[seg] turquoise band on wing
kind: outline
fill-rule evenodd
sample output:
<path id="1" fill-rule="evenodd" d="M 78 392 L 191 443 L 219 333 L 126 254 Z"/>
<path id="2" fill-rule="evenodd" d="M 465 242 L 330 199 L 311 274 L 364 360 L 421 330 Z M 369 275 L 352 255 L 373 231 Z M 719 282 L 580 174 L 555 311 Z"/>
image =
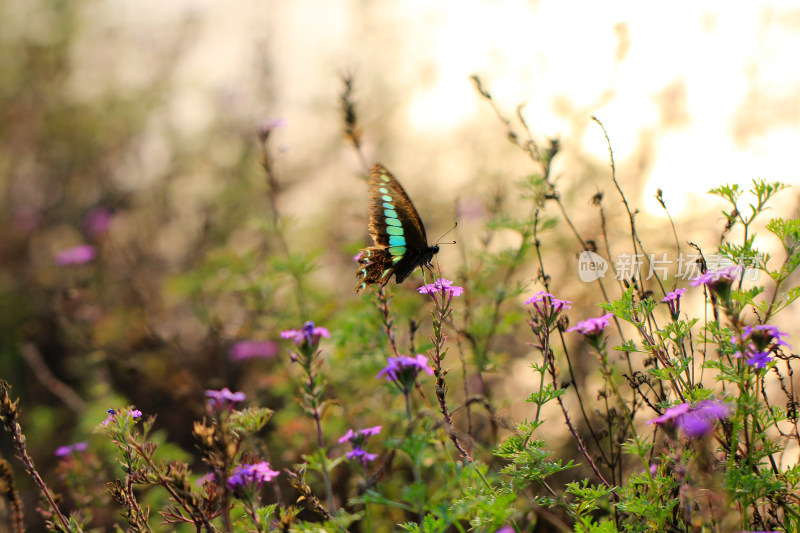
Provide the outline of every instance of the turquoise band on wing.
<path id="1" fill-rule="evenodd" d="M 403 228 L 394 226 L 387 225 L 386 229 L 386 233 L 391 236 L 400 236 L 402 237 L 404 235 Z"/>
<path id="2" fill-rule="evenodd" d="M 384 209 L 389 209 L 394 210 L 395 208 L 395 207 L 392 203 L 384 202 L 383 205 Z"/>
<path id="3" fill-rule="evenodd" d="M 383 187 L 379 187 L 379 189 L 378 189 L 381 193 L 389 195 L 389 190 L 387 188 Z"/>
<path id="4" fill-rule="evenodd" d="M 398 219 L 398 215 L 396 211 L 392 208 L 387 208 L 385 209 L 384 210 L 384 214 L 387 218 L 391 218 Z"/>
<path id="5" fill-rule="evenodd" d="M 388 202 L 392 202 L 393 200 L 393 198 L 392 197 L 387 195 L 383 195 L 382 198 L 383 201 Z"/>
<path id="6" fill-rule="evenodd" d="M 386 218 L 385 221 L 386 225 L 389 226 L 402 227 L 402 223 L 396 218 Z"/>
<path id="7" fill-rule="evenodd" d="M 405 238 L 402 236 L 390 236 L 389 239 L 389 245 L 390 247 L 397 246 L 405 246 L 406 244 Z"/>

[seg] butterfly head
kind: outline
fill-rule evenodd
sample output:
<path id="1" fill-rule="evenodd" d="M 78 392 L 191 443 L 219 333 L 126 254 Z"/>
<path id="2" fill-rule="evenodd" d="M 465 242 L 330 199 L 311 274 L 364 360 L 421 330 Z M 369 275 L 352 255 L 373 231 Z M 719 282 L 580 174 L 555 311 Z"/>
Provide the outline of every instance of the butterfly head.
<path id="1" fill-rule="evenodd" d="M 434 255 L 438 253 L 440 249 L 438 244 L 437 244 L 433 246 L 429 246 L 425 254 L 425 264 L 430 264 Z"/>

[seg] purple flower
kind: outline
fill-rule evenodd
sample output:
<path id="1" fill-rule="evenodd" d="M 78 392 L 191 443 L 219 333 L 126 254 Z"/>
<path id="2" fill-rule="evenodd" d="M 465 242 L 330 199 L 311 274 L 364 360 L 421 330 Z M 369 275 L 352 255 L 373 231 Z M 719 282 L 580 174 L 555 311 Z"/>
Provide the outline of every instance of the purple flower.
<path id="1" fill-rule="evenodd" d="M 377 458 L 377 454 L 372 454 L 367 452 L 358 446 L 357 445 L 354 449 L 346 454 L 346 457 L 348 460 L 356 458 L 361 460 L 364 465 L 368 462 L 373 460 Z"/>
<path id="2" fill-rule="evenodd" d="M 750 365 L 757 369 L 765 368 L 768 363 L 774 360 L 774 358 L 768 354 L 770 352 L 761 352 L 749 353 L 750 357 L 745 361 Z"/>
<path id="3" fill-rule="evenodd" d="M 56 449 L 54 453 L 55 457 L 64 457 L 70 455 L 74 452 L 80 452 L 88 450 L 88 442 L 79 442 L 71 445 L 61 446 Z"/>
<path id="4" fill-rule="evenodd" d="M 691 406 L 689 403 L 684 403 L 666 409 L 664 413 L 660 416 L 647 422 L 650 424 L 662 424 L 670 420 L 673 420 L 683 415 L 688 412 Z"/>
<path id="5" fill-rule="evenodd" d="M 564 309 L 571 309 L 571 301 L 560 300 L 553 297 L 553 295 L 544 291 L 540 291 L 523 303 L 526 305 L 532 304 L 538 314 L 546 324 L 550 324 L 556 316 Z"/>
<path id="6" fill-rule="evenodd" d="M 463 294 L 463 288 L 459 286 L 453 286 L 451 281 L 443 278 L 439 278 L 433 283 L 424 285 L 418 289 L 418 292 L 422 294 L 429 294 L 434 293 L 449 294 L 455 297 Z"/>
<path id="7" fill-rule="evenodd" d="M 680 314 L 680 300 L 687 290 L 688 289 L 682 288 L 668 293 L 661 301 L 663 303 L 667 303 L 670 314 L 673 320 L 677 320 Z"/>
<path id="8" fill-rule="evenodd" d="M 742 270 L 742 266 L 738 264 L 737 265 L 733 265 L 717 270 L 709 270 L 693 279 L 689 282 L 692 287 L 696 287 L 702 284 L 712 288 L 712 286 L 718 283 L 726 283 L 729 285 L 738 277 Z"/>
<path id="9" fill-rule="evenodd" d="M 106 419 L 102 424 L 105 428 L 111 422 L 119 415 L 125 415 L 129 416 L 134 419 L 138 418 L 142 416 L 142 412 L 137 409 L 133 409 L 123 412 L 118 413 L 113 409 L 108 409 L 107 412 L 108 415 Z"/>
<path id="10" fill-rule="evenodd" d="M 232 410 L 235 403 L 245 401 L 246 395 L 242 392 L 233 393 L 227 387 L 221 390 L 207 390 L 206 395 L 209 399 L 208 405 L 210 409 L 218 411 L 227 410 L 225 409 Z"/>
<path id="11" fill-rule="evenodd" d="M 307 321 L 300 330 L 287 330 L 281 332 L 281 338 L 290 339 L 297 345 L 304 344 L 309 347 L 313 347 L 317 346 L 321 337 L 330 338 L 330 333 L 325 327 L 316 327 L 312 321 Z"/>
<path id="12" fill-rule="evenodd" d="M 428 364 L 428 358 L 420 353 L 415 357 L 406 356 L 392 357 L 387 358 L 387 366 L 378 373 L 377 378 L 386 377 L 387 380 L 395 382 L 406 394 L 413 386 L 420 371 L 425 371 L 428 375 L 433 375 L 433 370 Z"/>
<path id="13" fill-rule="evenodd" d="M 756 351 L 763 351 L 769 348 L 776 348 L 782 345 L 790 349 L 790 345 L 781 339 L 784 337 L 789 337 L 787 333 L 780 331 L 777 327 L 769 325 L 763 324 L 762 325 L 746 326 L 743 328 L 741 336 L 732 338 L 732 342 L 746 344 L 751 341 L 755 347 Z M 774 345 L 771 341 L 775 341 Z"/>
<path id="14" fill-rule="evenodd" d="M 112 216 L 111 211 L 104 207 L 97 207 L 89 211 L 85 217 L 83 222 L 84 230 L 89 237 L 94 238 L 98 238 L 107 232 Z"/>
<path id="15" fill-rule="evenodd" d="M 266 341 L 246 340 L 235 343 L 229 350 L 229 356 L 232 361 L 240 361 L 253 358 L 265 358 L 274 357 L 279 352 L 279 347 L 277 343 L 273 341 Z"/>
<path id="16" fill-rule="evenodd" d="M 505 526 L 500 529 L 499 529 L 494 533 L 515 533 L 513 528 L 510 526 Z"/>
<path id="17" fill-rule="evenodd" d="M 567 329 L 568 332 L 573 331 L 577 331 L 585 336 L 596 336 L 602 333 L 603 330 L 609 325 L 609 321 L 613 314 L 614 313 L 608 313 L 602 316 L 578 322 L 576 326 Z"/>
<path id="18" fill-rule="evenodd" d="M 649 421 L 648 424 L 657 424 L 661 425 L 669 421 L 682 430 L 685 436 L 691 440 L 707 434 L 712 430 L 715 421 L 728 417 L 732 409 L 724 402 L 716 400 L 702 400 L 692 407 L 689 403 L 680 404 L 667 409 L 664 414 Z"/>
<path id="19" fill-rule="evenodd" d="M 65 266 L 76 264 L 84 264 L 94 259 L 96 255 L 96 251 L 94 247 L 88 244 L 84 244 L 62 250 L 56 254 L 55 260 L 58 265 Z"/>
<path id="20" fill-rule="evenodd" d="M 366 442 L 370 436 L 374 436 L 379 434 L 382 428 L 381 425 L 363 429 L 356 432 L 351 429 L 342 437 L 338 441 L 339 443 L 350 442 L 356 445 L 362 444 Z"/>
<path id="21" fill-rule="evenodd" d="M 357 458 L 361 460 L 363 465 L 377 458 L 377 454 L 369 454 L 362 448 L 366 444 L 370 436 L 374 436 L 380 433 L 382 426 L 373 426 L 375 427 L 366 428 L 356 432 L 351 429 L 342 437 L 337 441 L 340 443 L 350 442 L 353 446 L 353 450 L 346 455 L 347 459 Z"/>
<path id="22" fill-rule="evenodd" d="M 741 265 L 737 264 L 719 270 L 711 271 L 707 271 L 689 282 L 693 288 L 704 284 L 710 291 L 718 296 L 722 301 L 727 303 L 730 299 L 730 295 L 731 287 L 734 281 L 741 273 L 743 269 Z"/>
<path id="23" fill-rule="evenodd" d="M 243 487 L 249 485 L 260 485 L 270 481 L 280 473 L 271 469 L 269 462 L 260 462 L 258 463 L 243 465 L 237 465 L 234 469 L 232 475 L 228 478 L 227 482 L 230 488 Z"/>

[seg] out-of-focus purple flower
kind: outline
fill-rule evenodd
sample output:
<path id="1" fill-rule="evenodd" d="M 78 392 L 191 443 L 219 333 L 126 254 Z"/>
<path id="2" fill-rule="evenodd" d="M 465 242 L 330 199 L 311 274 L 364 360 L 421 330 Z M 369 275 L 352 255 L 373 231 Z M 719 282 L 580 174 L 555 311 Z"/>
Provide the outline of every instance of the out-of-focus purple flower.
<path id="1" fill-rule="evenodd" d="M 681 288 L 674 291 L 669 292 L 660 302 L 667 303 L 670 314 L 673 320 L 677 320 L 680 314 L 680 301 L 682 296 L 686 293 L 687 289 Z"/>
<path id="2" fill-rule="evenodd" d="M 88 450 L 88 442 L 78 442 L 71 445 L 60 446 L 55 450 L 54 455 L 57 457 L 64 457 L 70 455 L 74 452 L 80 452 Z"/>
<path id="3" fill-rule="evenodd" d="M 757 369 L 765 368 L 768 363 L 775 359 L 769 355 L 769 352 L 763 351 L 759 352 L 749 353 L 749 358 L 745 359 L 747 363 Z"/>
<path id="4" fill-rule="evenodd" d="M 670 420 L 673 420 L 680 416 L 681 416 L 688 412 L 691 406 L 689 403 L 684 403 L 666 409 L 663 414 L 647 422 L 649 424 L 662 424 Z"/>
<path id="5" fill-rule="evenodd" d="M 215 481 L 215 477 L 213 472 L 210 472 L 200 477 L 196 480 L 196 485 L 201 486 L 207 482 L 210 483 L 214 483 Z"/>
<path id="6" fill-rule="evenodd" d="M 342 437 L 337 441 L 340 443 L 350 442 L 353 446 L 353 450 L 346 455 L 347 459 L 357 458 L 361 460 L 363 465 L 366 465 L 366 462 L 374 460 L 377 456 L 376 454 L 370 454 L 365 451 L 364 448 L 370 436 L 374 436 L 380 433 L 382 426 L 375 426 L 357 431 L 350 430 Z"/>
<path id="7" fill-rule="evenodd" d="M 455 297 L 463 294 L 464 289 L 461 287 L 452 285 L 452 281 L 443 278 L 439 278 L 433 283 L 424 285 L 418 289 L 418 293 L 425 294 L 434 293 L 449 294 Z"/>
<path id="8" fill-rule="evenodd" d="M 377 454 L 372 454 L 367 452 L 358 446 L 357 445 L 354 449 L 346 454 L 346 457 L 348 460 L 353 459 L 360 459 L 364 465 L 368 462 L 373 460 L 377 458 Z"/>
<path id="9" fill-rule="evenodd" d="M 387 366 L 378 373 L 377 378 L 386 377 L 387 380 L 395 382 L 405 394 L 413 387 L 418 375 L 421 371 L 425 371 L 428 375 L 433 375 L 433 369 L 429 366 L 427 356 L 418 353 L 416 357 L 405 356 L 391 357 L 387 358 Z"/>
<path id="10" fill-rule="evenodd" d="M 749 326 L 744 327 L 740 336 L 731 338 L 732 342 L 745 344 L 749 343 L 753 343 L 756 351 L 764 351 L 768 349 L 776 348 L 781 345 L 791 349 L 791 346 L 782 339 L 789 336 L 787 333 L 781 331 L 775 326 L 764 324 Z"/>
<path id="11" fill-rule="evenodd" d="M 104 207 L 96 207 L 89 211 L 85 217 L 83 222 L 84 230 L 89 237 L 94 238 L 98 238 L 107 232 L 112 216 L 111 211 Z"/>
<path id="12" fill-rule="evenodd" d="M 221 390 L 207 390 L 206 395 L 209 399 L 208 405 L 210 409 L 217 411 L 228 410 L 233 410 L 234 404 L 240 402 L 245 401 L 246 395 L 242 392 L 233 392 L 228 388 L 226 387 Z"/>
<path id="13" fill-rule="evenodd" d="M 321 337 L 330 338 L 330 333 L 325 327 L 316 327 L 312 321 L 307 321 L 300 330 L 287 330 L 281 332 L 281 338 L 290 339 L 297 345 L 304 344 L 309 347 L 316 347 L 318 344 Z"/>
<path id="14" fill-rule="evenodd" d="M 228 479 L 227 483 L 231 488 L 242 487 L 250 485 L 260 485 L 269 481 L 278 476 L 280 472 L 272 470 L 268 462 L 261 462 L 257 463 L 244 465 L 237 465 L 234 469 L 232 474 Z"/>
<path id="15" fill-rule="evenodd" d="M 279 345 L 273 341 L 266 341 L 246 340 L 235 343 L 229 350 L 229 356 L 232 361 L 240 361 L 255 358 L 266 358 L 273 357 L 279 353 Z"/>
<path id="16" fill-rule="evenodd" d="M 96 255 L 96 251 L 94 247 L 88 244 L 84 244 L 62 250 L 56 254 L 55 260 L 58 265 L 65 266 L 76 264 L 84 264 L 94 259 Z"/>
<path id="17" fill-rule="evenodd" d="M 361 251 L 354 256 L 353 257 L 353 261 L 358 262 L 360 260 L 361 256 Z"/>
<path id="18" fill-rule="evenodd" d="M 515 533 L 514 529 L 510 526 L 504 526 L 496 531 L 495 533 Z"/>
<path id="19" fill-rule="evenodd" d="M 604 329 L 609 325 L 609 321 L 613 314 L 614 313 L 608 313 L 599 317 L 578 322 L 576 326 L 567 329 L 568 332 L 573 331 L 577 331 L 585 336 L 595 336 L 601 334 Z"/>
<path id="20" fill-rule="evenodd" d="M 350 442 L 354 444 L 360 444 L 365 443 L 368 439 L 368 437 L 378 435 L 383 427 L 379 425 L 357 431 L 350 429 L 348 431 L 345 435 L 338 440 L 339 443 Z"/>
<path id="21" fill-rule="evenodd" d="M 683 432 L 687 438 L 694 439 L 708 434 L 712 429 L 715 421 L 728 417 L 732 410 L 726 403 L 716 400 L 704 400 L 692 406 L 688 403 L 679 404 L 668 409 L 660 416 L 648 421 L 648 424 L 663 424 L 670 421 Z"/>

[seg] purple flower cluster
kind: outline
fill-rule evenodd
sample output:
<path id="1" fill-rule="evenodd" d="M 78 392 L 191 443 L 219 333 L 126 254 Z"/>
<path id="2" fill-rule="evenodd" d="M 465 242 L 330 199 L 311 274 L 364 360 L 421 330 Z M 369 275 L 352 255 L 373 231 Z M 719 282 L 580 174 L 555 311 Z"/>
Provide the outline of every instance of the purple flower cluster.
<path id="1" fill-rule="evenodd" d="M 733 283 L 742 272 L 742 266 L 738 264 L 737 265 L 733 265 L 717 270 L 709 270 L 693 279 L 690 282 L 690 286 L 695 287 L 701 285 L 705 285 L 711 289 L 712 289 L 719 284 L 725 284 L 729 285 Z"/>
<path id="2" fill-rule="evenodd" d="M 418 289 L 418 292 L 422 294 L 430 294 L 439 293 L 445 295 L 452 295 L 453 297 L 460 296 L 464 290 L 461 286 L 454 286 L 452 281 L 443 278 L 439 278 L 433 283 L 424 285 Z"/>
<path id="3" fill-rule="evenodd" d="M 683 288 L 673 291 L 669 292 L 661 301 L 663 303 L 667 303 L 670 314 L 673 320 L 677 320 L 680 314 L 680 301 L 682 296 L 686 293 L 687 289 Z"/>
<path id="4" fill-rule="evenodd" d="M 241 361 L 256 358 L 268 358 L 273 357 L 279 353 L 279 345 L 273 341 L 244 340 L 236 343 L 229 349 L 229 356 L 232 361 Z"/>
<path id="5" fill-rule="evenodd" d="M 706 435 L 712 430 L 715 421 L 728 417 L 731 413 L 731 407 L 724 402 L 716 400 L 703 400 L 693 406 L 689 403 L 683 403 L 669 408 L 660 416 L 648 421 L 648 424 L 657 424 L 662 425 L 668 422 L 672 423 L 682 431 L 687 438 L 694 439 Z"/>
<path id="6" fill-rule="evenodd" d="M 785 346 L 790 349 L 792 347 L 782 339 L 789 336 L 788 334 L 779 330 L 777 327 L 764 324 L 763 325 L 747 326 L 743 328 L 740 336 L 731 338 L 732 342 L 744 347 L 744 351 L 737 351 L 734 355 L 735 358 L 744 357 L 747 363 L 757 369 L 765 368 L 774 358 L 770 354 L 776 350 L 779 346 Z"/>
<path id="7" fill-rule="evenodd" d="M 259 462 L 253 464 L 237 465 L 234 469 L 232 474 L 227 481 L 229 487 L 233 488 L 254 485 L 260 486 L 262 484 L 270 481 L 280 473 L 271 469 L 269 462 Z"/>
<path id="8" fill-rule="evenodd" d="M 71 445 L 60 446 L 55 450 L 54 455 L 57 457 L 65 457 L 70 455 L 74 452 L 82 452 L 88 449 L 88 442 L 79 442 Z"/>
<path id="9" fill-rule="evenodd" d="M 614 313 L 608 313 L 599 317 L 581 321 L 575 326 L 567 329 L 568 332 L 577 331 L 587 337 L 597 336 L 601 334 L 604 329 L 609 325 L 609 321 L 613 314 Z"/>
<path id="10" fill-rule="evenodd" d="M 380 371 L 376 377 L 379 378 L 384 377 L 388 380 L 393 382 L 405 393 L 411 390 L 415 383 L 419 373 L 423 371 L 430 375 L 433 375 L 433 369 L 429 366 L 427 356 L 418 353 L 417 356 L 413 357 L 401 355 L 397 357 L 387 357 L 387 366 Z"/>
<path id="11" fill-rule="evenodd" d="M 406 356 L 402 355 L 398 357 L 387 357 L 387 366 L 378 373 L 377 378 L 386 377 L 387 380 L 394 381 L 399 380 L 402 375 L 406 373 L 413 373 L 414 378 L 420 371 L 424 371 L 430 375 L 433 375 L 433 370 L 428 364 L 428 358 L 424 355 L 418 353 L 416 357 Z"/>
<path id="12" fill-rule="evenodd" d="M 221 390 L 206 390 L 206 397 L 209 398 L 208 404 L 209 410 L 216 411 L 233 410 L 235 403 L 242 402 L 246 400 L 246 395 L 242 392 L 233 392 L 226 387 Z"/>
<path id="13" fill-rule="evenodd" d="M 321 337 L 330 338 L 330 333 L 325 327 L 316 327 L 312 321 L 307 321 L 300 330 L 287 330 L 281 332 L 281 338 L 286 339 L 290 339 L 297 345 L 304 345 L 308 347 L 316 347 L 318 344 Z"/>
<path id="14" fill-rule="evenodd" d="M 128 416 L 133 419 L 136 419 L 142 416 L 142 412 L 137 409 L 133 409 L 119 413 L 113 409 L 107 409 L 107 416 L 106 420 L 102 422 L 102 426 L 106 427 L 118 416 L 124 415 Z"/>
<path id="15" fill-rule="evenodd" d="M 359 459 L 365 467 L 367 462 L 377 458 L 377 454 L 371 454 L 366 452 L 363 448 L 367 442 L 370 436 L 374 436 L 380 433 L 382 426 L 376 426 L 356 431 L 350 430 L 337 441 L 340 443 L 350 442 L 353 446 L 353 450 L 347 453 L 347 459 Z"/>
<path id="16" fill-rule="evenodd" d="M 742 264 L 733 265 L 717 270 L 709 270 L 690 281 L 690 285 L 694 287 L 705 285 L 709 291 L 713 293 L 722 300 L 723 304 L 730 301 L 731 288 L 733 283 L 743 271 Z"/>
<path id="17" fill-rule="evenodd" d="M 552 294 L 544 291 L 540 291 L 523 303 L 526 305 L 533 305 L 536 312 L 545 324 L 552 324 L 554 320 L 561 311 L 565 309 L 570 309 L 573 302 L 569 301 L 556 299 Z"/>

